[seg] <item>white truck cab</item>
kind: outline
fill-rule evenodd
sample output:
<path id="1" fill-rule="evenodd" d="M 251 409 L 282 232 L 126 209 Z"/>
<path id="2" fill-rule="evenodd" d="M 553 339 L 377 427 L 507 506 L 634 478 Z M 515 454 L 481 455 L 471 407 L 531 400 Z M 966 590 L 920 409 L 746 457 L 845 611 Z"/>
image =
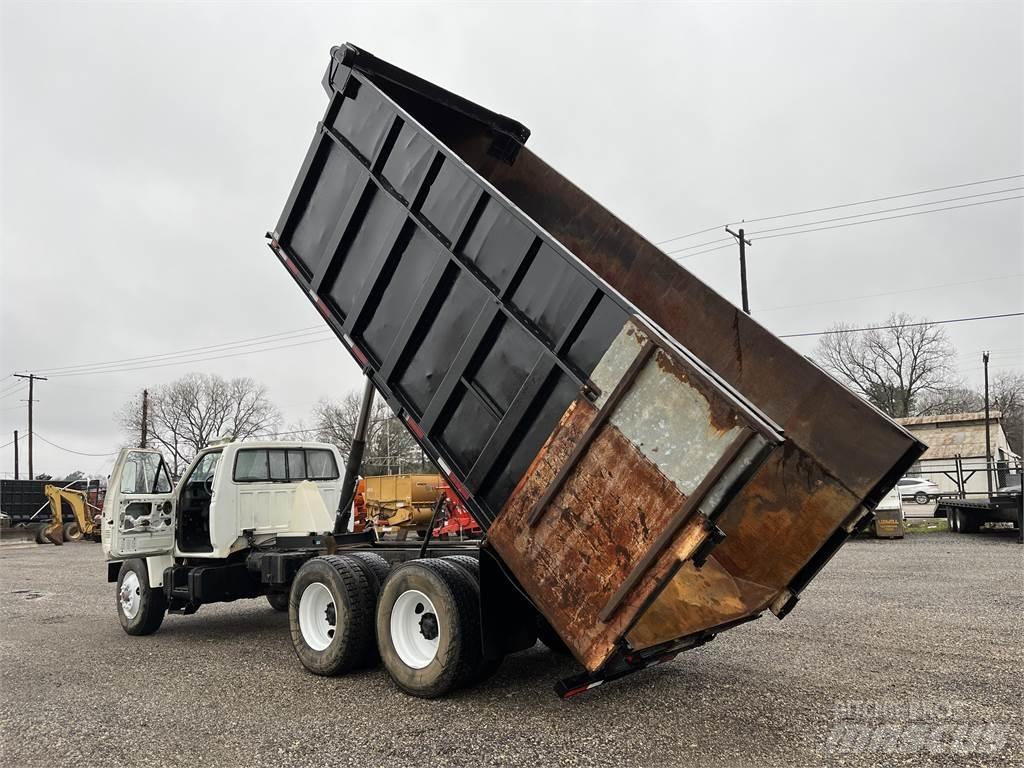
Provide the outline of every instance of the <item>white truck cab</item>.
<path id="1" fill-rule="evenodd" d="M 288 611 L 290 638 L 300 663 L 314 674 L 332 675 L 376 664 L 382 656 L 396 682 L 415 695 L 436 696 L 464 681 L 481 679 L 496 670 L 498 660 L 484 663 L 481 624 L 479 541 L 380 542 L 374 530 L 348 531 L 342 494 L 351 494 L 355 473 L 345 482 L 339 450 L 322 442 L 229 442 L 203 448 L 174 485 L 159 451 L 130 447 L 121 451 L 109 479 L 101 526 L 109 582 L 116 583 L 116 606 L 121 627 L 130 635 L 148 635 L 158 631 L 167 614 L 191 615 L 207 604 L 265 597 L 274 611 Z M 535 609 L 521 606 L 523 616 L 502 608 L 501 616 L 517 616 L 534 643 Z"/>
<path id="2" fill-rule="evenodd" d="M 220 560 L 283 536 L 331 532 L 341 495 L 340 456 L 336 447 L 324 443 L 255 441 L 213 445 L 200 451 L 174 487 L 160 451 L 140 448 L 122 448 L 110 477 L 102 515 L 102 544 L 108 560 L 146 558 L 150 587 L 162 586 L 164 570 L 178 558 Z"/>

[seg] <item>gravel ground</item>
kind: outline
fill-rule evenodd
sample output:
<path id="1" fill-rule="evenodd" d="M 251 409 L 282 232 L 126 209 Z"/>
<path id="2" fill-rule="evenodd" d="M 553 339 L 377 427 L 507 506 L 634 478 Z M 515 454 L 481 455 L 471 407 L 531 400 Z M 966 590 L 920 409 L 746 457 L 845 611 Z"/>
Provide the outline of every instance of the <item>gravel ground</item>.
<path id="1" fill-rule="evenodd" d="M 860 540 L 848 544 L 805 593 L 800 604 L 783 623 L 770 616 L 736 629 L 670 663 L 563 702 L 551 694 L 552 681 L 573 671 L 571 664 L 539 647 L 508 659 L 489 683 L 436 702 L 404 697 L 378 669 L 340 678 L 319 678 L 302 671 L 289 644 L 286 616 L 273 612 L 263 600 L 205 607 L 193 617 L 169 617 L 157 635 L 137 639 L 121 633 L 97 543 L 0 548 L 0 761 L 6 766 L 491 766 L 597 765 L 616 766 L 1023 765 L 1021 675 L 1024 664 L 1022 552 L 1008 533 L 969 536 L 933 532 L 897 541 Z"/>

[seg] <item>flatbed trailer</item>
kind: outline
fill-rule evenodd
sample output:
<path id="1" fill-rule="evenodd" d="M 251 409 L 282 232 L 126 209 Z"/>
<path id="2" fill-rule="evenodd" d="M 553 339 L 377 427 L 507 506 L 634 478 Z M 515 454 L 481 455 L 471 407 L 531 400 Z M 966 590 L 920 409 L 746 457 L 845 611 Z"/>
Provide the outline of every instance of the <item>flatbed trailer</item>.
<path id="1" fill-rule="evenodd" d="M 1024 531 L 1024 507 L 1022 507 L 1022 495 L 1019 491 L 1010 493 L 994 493 L 985 499 L 941 498 L 936 505 L 935 517 L 946 518 L 950 531 L 957 533 L 977 533 L 986 523 L 1010 523 L 1019 530 L 1018 540 L 1022 540 L 1020 532 Z"/>

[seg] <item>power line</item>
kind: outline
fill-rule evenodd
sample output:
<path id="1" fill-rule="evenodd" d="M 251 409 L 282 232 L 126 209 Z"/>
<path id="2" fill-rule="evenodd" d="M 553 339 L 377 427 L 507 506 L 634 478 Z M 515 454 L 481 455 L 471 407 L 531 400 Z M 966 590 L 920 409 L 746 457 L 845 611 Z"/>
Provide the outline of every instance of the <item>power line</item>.
<path id="1" fill-rule="evenodd" d="M 294 337 L 327 331 L 323 326 L 314 326 L 306 328 L 299 329 L 234 341 L 176 351 L 110 361 L 76 364 L 39 370 L 46 373 L 68 371 L 73 369 L 96 368 L 138 362 L 152 362 L 160 359 L 178 356 L 189 355 L 227 347 L 233 348 L 262 343 L 274 343 L 285 339 L 276 337 Z"/>
<path id="2" fill-rule="evenodd" d="M 795 224 L 750 232 L 750 236 L 828 223 L 905 210 L 976 198 L 1016 191 L 1020 191 L 1023 187 L 1016 187 L 971 195 L 967 195 L 903 206 L 888 208 L 857 214 Z M 714 240 L 670 250 L 664 252 L 669 255 L 728 241 L 732 242 L 734 238 L 720 238 Z"/>
<path id="3" fill-rule="evenodd" d="M 817 336 L 891 329 L 950 324 L 982 320 L 1024 316 L 1024 312 L 998 314 L 951 319 L 936 321 L 928 321 L 895 325 L 887 325 L 858 328 L 839 328 L 825 331 L 782 334 L 777 338 L 789 338 Z"/>
<path id="4" fill-rule="evenodd" d="M 13 395 L 20 394 L 24 392 L 27 385 L 20 381 L 17 385 L 7 390 L 0 395 L 0 399 L 4 399 Z"/>
<path id="5" fill-rule="evenodd" d="M 699 255 L 732 247 L 733 243 L 729 242 L 730 243 L 694 253 L 689 253 L 683 256 L 673 258 L 673 260 L 678 262 L 679 261 L 685 260 Z"/>
<path id="6" fill-rule="evenodd" d="M 886 196 L 812 209 L 738 221 L 733 221 L 665 239 L 653 244 L 660 245 L 717 230 L 729 225 L 747 224 L 845 208 L 926 194 L 1015 179 L 1024 177 L 1024 173 L 1009 176 L 969 182 Z"/>
<path id="7" fill-rule="evenodd" d="M 12 445 L 16 442 L 15 440 L 12 440 L 0 446 L 0 450 L 4 449 Z M 17 442 L 19 442 L 27 438 L 27 434 L 23 434 L 17 438 Z"/>
<path id="8" fill-rule="evenodd" d="M 774 232 L 808 226 L 846 220 L 885 213 L 929 206 L 969 199 L 1023 190 L 1024 187 L 1014 187 L 990 192 L 961 196 L 904 206 L 882 209 L 874 211 L 791 225 L 784 226 L 768 229 L 759 230 L 760 233 Z"/>
<path id="9" fill-rule="evenodd" d="M 110 453 L 90 453 L 72 450 L 52 442 L 37 432 L 35 436 L 42 440 L 53 447 L 66 452 L 78 455 L 90 457 L 104 457 L 117 455 L 118 451 Z"/>
<path id="10" fill-rule="evenodd" d="M 670 255 L 688 250 L 694 249 L 723 242 L 727 240 L 732 242 L 734 238 L 730 237 L 728 238 L 719 238 L 715 240 L 671 250 L 664 252 L 669 255 Z"/>
<path id="11" fill-rule="evenodd" d="M 840 204 L 813 209 L 751 219 L 745 219 L 741 222 L 730 222 L 734 223 L 752 223 L 832 210 L 883 201 L 973 186 L 1020 178 L 1024 177 L 1024 173 L 1009 176 L 970 182 L 893 195 L 854 202 Z"/>
<path id="12" fill-rule="evenodd" d="M 772 307 L 759 310 L 759 315 L 766 312 L 775 311 L 786 309 L 822 305 L 862 299 L 880 297 L 950 287 L 956 287 L 1005 279 L 1009 277 L 1018 277 L 1024 273 L 1015 273 L 1007 275 L 1003 275 L 970 281 L 962 281 L 924 286 L 914 288 L 841 298 Z"/>
<path id="13" fill-rule="evenodd" d="M 213 356 L 179 360 L 148 365 L 120 368 L 108 368 L 95 370 L 75 371 L 68 373 L 50 374 L 54 378 L 58 378 L 126 372 L 151 369 L 163 367 L 221 360 L 242 356 L 284 349 L 329 341 L 331 338 L 321 338 L 274 346 L 248 350 L 231 354 L 217 355 Z"/>
<path id="14" fill-rule="evenodd" d="M 841 224 L 837 224 L 792 232 L 783 232 L 759 237 L 756 232 L 749 233 L 751 237 L 755 237 L 759 240 L 790 236 L 838 228 L 842 228 L 881 221 L 924 215 L 934 213 L 1001 202 L 1024 198 L 1022 195 L 959 205 L 904 214 Z"/>
<path id="15" fill-rule="evenodd" d="M 673 237 L 654 243 L 656 245 L 662 245 L 677 240 L 721 229 L 726 224 L 721 224 L 715 226 L 686 234 Z"/>

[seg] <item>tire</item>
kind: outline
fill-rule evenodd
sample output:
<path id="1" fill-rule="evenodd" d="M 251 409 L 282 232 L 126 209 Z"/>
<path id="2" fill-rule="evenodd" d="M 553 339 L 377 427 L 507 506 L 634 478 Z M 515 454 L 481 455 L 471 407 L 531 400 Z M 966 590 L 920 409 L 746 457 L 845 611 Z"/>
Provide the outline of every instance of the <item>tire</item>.
<path id="1" fill-rule="evenodd" d="M 372 588 L 363 571 L 347 559 L 334 554 L 311 559 L 300 568 L 292 584 L 289 603 L 289 624 L 293 646 L 300 661 L 306 669 L 317 675 L 330 676 L 341 674 L 362 666 L 371 651 L 373 640 Z"/>
<path id="2" fill-rule="evenodd" d="M 380 589 L 390 572 L 390 565 L 384 558 L 374 553 L 366 552 L 359 552 L 344 555 L 343 557 L 353 560 L 357 566 L 361 568 L 371 582 L 375 602 Z"/>
<path id="3" fill-rule="evenodd" d="M 546 619 L 538 615 L 537 624 L 537 631 L 538 639 L 552 652 L 559 655 L 569 655 L 570 652 L 568 647 Z"/>
<path id="4" fill-rule="evenodd" d="M 981 527 L 981 524 L 966 513 L 958 510 L 960 514 L 960 518 L 958 528 L 959 532 L 965 534 L 971 534 L 978 533 Z"/>
<path id="5" fill-rule="evenodd" d="M 463 570 L 464 574 L 470 578 L 474 587 L 477 601 L 474 606 L 478 616 L 480 611 L 479 603 L 480 599 L 480 564 L 478 558 L 466 555 L 453 555 L 443 557 L 442 560 L 451 562 Z M 481 653 L 481 662 L 466 685 L 473 685 L 481 683 L 494 675 L 504 660 L 504 656 L 490 659 L 483 658 Z"/>
<path id="6" fill-rule="evenodd" d="M 383 587 L 378 604 L 376 621 L 379 652 L 384 665 L 393 681 L 405 692 L 421 698 L 437 698 L 460 686 L 474 681 L 482 663 L 480 639 L 478 587 L 465 571 L 445 560 L 419 559 L 407 562 L 392 570 Z"/>
<path id="7" fill-rule="evenodd" d="M 929 503 L 929 498 L 928 494 L 922 491 L 919 491 L 914 494 L 914 499 L 917 504 L 922 505 Z"/>
<path id="8" fill-rule="evenodd" d="M 149 588 L 148 571 L 145 561 L 141 559 L 131 559 L 123 562 L 120 569 L 117 582 L 116 605 L 121 626 L 128 635 L 148 635 L 157 631 L 161 625 L 167 609 L 166 597 L 163 590 Z"/>
<path id="9" fill-rule="evenodd" d="M 946 513 L 947 526 L 950 532 L 958 533 L 959 519 L 956 510 L 947 508 Z"/>
<path id="10" fill-rule="evenodd" d="M 45 535 L 45 531 L 47 527 L 47 524 L 42 524 L 37 526 L 35 532 L 35 542 L 38 544 L 45 544 L 49 543 L 49 542 Z"/>
<path id="11" fill-rule="evenodd" d="M 452 555 L 441 558 L 446 561 L 451 562 L 471 575 L 477 585 L 479 585 L 480 573 L 480 565 L 478 559 L 467 555 Z"/>
<path id="12" fill-rule="evenodd" d="M 269 593 L 265 596 L 269 604 L 275 611 L 284 612 L 289 610 L 289 594 L 285 593 Z"/>
<path id="13" fill-rule="evenodd" d="M 77 522 L 64 523 L 63 530 L 63 536 L 66 541 L 80 541 L 83 537 L 82 530 Z"/>
<path id="14" fill-rule="evenodd" d="M 380 590 L 390 571 L 390 566 L 384 558 L 374 553 L 366 552 L 359 552 L 341 556 L 355 567 L 362 570 L 368 582 L 370 595 L 369 612 L 371 627 L 371 641 L 361 665 L 367 667 L 376 666 L 380 661 L 376 640 L 375 614 Z"/>

